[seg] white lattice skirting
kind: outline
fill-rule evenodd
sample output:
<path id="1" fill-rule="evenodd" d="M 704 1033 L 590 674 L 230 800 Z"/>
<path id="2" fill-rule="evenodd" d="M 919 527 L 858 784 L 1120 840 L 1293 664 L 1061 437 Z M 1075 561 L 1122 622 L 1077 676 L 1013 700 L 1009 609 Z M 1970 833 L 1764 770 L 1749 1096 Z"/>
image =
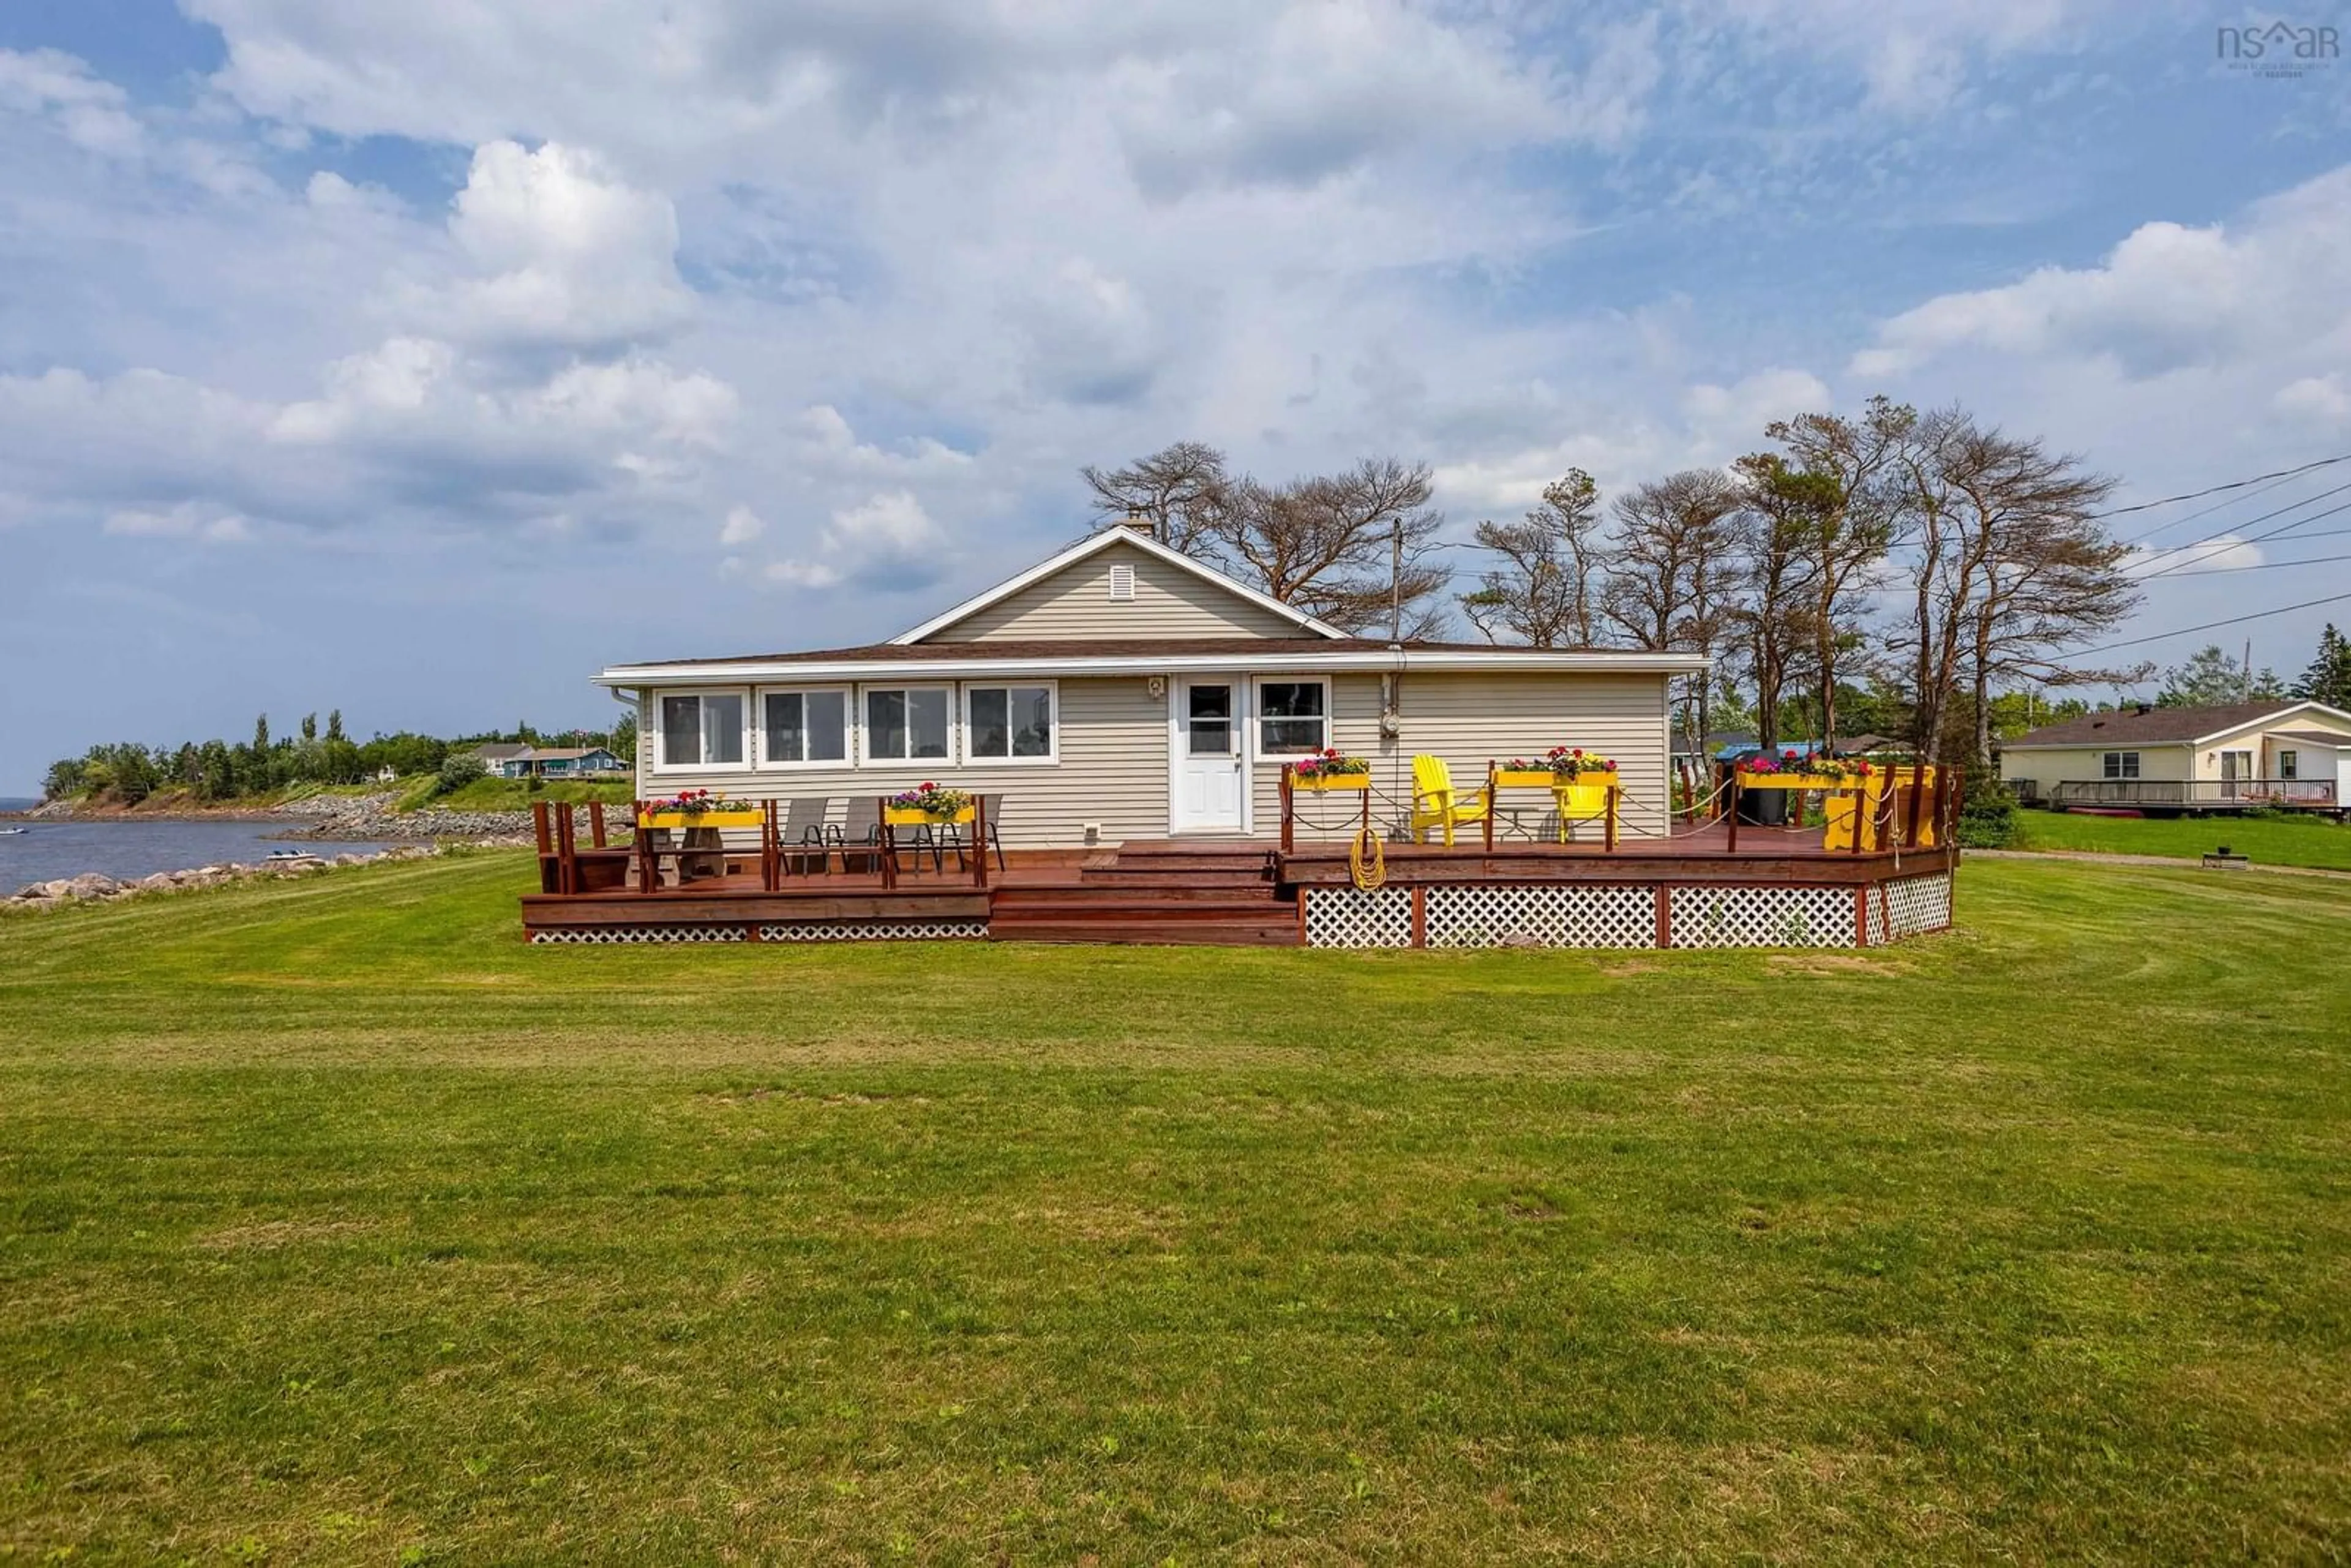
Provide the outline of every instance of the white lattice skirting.
<path id="1" fill-rule="evenodd" d="M 1400 886 L 1368 890 L 1346 888 L 1313 888 L 1305 892 L 1306 940 L 1309 946 L 1353 948 L 1404 947 L 1411 946 L 1411 890 Z"/>
<path id="2" fill-rule="evenodd" d="M 532 931 L 529 940 L 535 945 L 593 945 L 701 943 L 738 943 L 747 940 L 745 926 L 737 925 L 700 926 L 603 926 L 577 929 Z"/>
<path id="3" fill-rule="evenodd" d="M 1880 884 L 1874 891 L 1872 915 L 1873 941 L 1884 943 L 1949 927 L 1952 918 L 1952 883 L 1949 875 L 1938 874 L 1896 880 Z"/>
<path id="4" fill-rule="evenodd" d="M 759 928 L 761 941 L 776 943 L 827 943 L 890 940 L 976 939 L 987 937 L 988 926 L 985 919 L 871 924 L 816 923 L 763 924 Z"/>
<path id="5" fill-rule="evenodd" d="M 1676 948 L 1771 947 L 1844 947 L 1856 945 L 1855 893 L 1852 888 L 1730 885 L 1676 885 L 1670 896 L 1670 940 Z"/>
<path id="6" fill-rule="evenodd" d="M 1430 947 L 1473 947 L 1530 946 L 1584 948 L 1632 948 L 1656 946 L 1655 888 L 1645 887 L 1499 886 L 1432 886 L 1426 894 L 1425 931 Z"/>

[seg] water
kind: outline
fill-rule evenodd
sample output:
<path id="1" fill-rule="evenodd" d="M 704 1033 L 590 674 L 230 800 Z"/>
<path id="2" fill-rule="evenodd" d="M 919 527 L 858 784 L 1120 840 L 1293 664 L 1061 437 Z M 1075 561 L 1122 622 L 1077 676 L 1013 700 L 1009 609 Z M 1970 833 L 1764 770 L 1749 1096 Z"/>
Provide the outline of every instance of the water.
<path id="1" fill-rule="evenodd" d="M 0 898 L 26 883 L 97 873 L 121 879 L 230 862 L 256 862 L 276 849 L 308 848 L 325 855 L 383 846 L 367 842 L 284 842 L 269 838 L 292 824 L 281 821 L 32 821 L 4 820 L 0 828 L 22 826 L 25 833 L 0 836 Z M 0 810 L 20 810 L 33 802 L 0 801 Z"/>

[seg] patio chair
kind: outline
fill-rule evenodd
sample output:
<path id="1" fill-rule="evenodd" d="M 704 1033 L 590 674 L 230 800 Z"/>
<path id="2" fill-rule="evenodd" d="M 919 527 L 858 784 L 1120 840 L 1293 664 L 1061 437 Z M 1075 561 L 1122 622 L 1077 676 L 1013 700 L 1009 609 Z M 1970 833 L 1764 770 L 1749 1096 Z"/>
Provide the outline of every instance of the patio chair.
<path id="1" fill-rule="evenodd" d="M 1605 821 L 1608 812 L 1609 788 L 1603 785 L 1568 784 L 1558 787 L 1554 791 L 1559 821 L 1559 835 L 1561 842 L 1573 842 L 1573 824 L 1589 821 Z"/>
<path id="2" fill-rule="evenodd" d="M 983 793 L 978 796 L 986 825 L 987 846 L 993 852 L 998 869 L 1002 872 L 1006 865 L 1000 835 L 998 820 L 1004 797 L 1001 793 Z M 956 849 L 960 865 L 966 845 L 963 825 L 959 824 L 947 824 L 945 829 L 947 843 Z"/>
<path id="3" fill-rule="evenodd" d="M 828 798 L 798 798 L 787 800 L 785 814 L 778 829 L 778 847 L 786 874 L 809 874 L 812 859 L 814 871 L 820 873 L 831 872 L 831 849 L 826 837 L 831 801 Z"/>
<path id="4" fill-rule="evenodd" d="M 1491 808 L 1485 790 L 1459 791 L 1453 785 L 1446 761 L 1434 756 L 1420 754 L 1413 758 L 1414 790 L 1411 823 L 1413 841 L 1420 842 L 1422 834 L 1429 826 L 1441 828 L 1445 846 L 1454 846 L 1456 828 L 1485 822 Z"/>
<path id="5" fill-rule="evenodd" d="M 877 873 L 881 868 L 883 831 L 878 799 L 872 796 L 854 796 L 848 799 L 843 824 L 827 828 L 827 836 L 835 852 L 841 855 L 844 875 L 852 871 L 852 856 L 856 856 L 859 871 Z"/>

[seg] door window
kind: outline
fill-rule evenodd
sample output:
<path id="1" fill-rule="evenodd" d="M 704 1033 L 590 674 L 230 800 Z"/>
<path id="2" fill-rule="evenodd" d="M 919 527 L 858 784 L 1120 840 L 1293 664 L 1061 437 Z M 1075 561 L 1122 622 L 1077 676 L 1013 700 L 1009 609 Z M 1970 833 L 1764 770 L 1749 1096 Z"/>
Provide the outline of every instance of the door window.
<path id="1" fill-rule="evenodd" d="M 1186 687 L 1187 754 L 1196 757 L 1221 757 L 1233 755 L 1236 732 L 1232 709 L 1232 687 L 1228 685 L 1194 685 Z"/>

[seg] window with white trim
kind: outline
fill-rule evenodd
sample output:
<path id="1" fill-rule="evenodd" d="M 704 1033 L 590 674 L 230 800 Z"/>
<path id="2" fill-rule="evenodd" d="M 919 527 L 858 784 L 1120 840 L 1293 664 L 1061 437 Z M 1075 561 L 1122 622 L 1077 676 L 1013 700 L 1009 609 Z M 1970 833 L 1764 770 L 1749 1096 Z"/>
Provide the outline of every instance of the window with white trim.
<path id="1" fill-rule="evenodd" d="M 863 692 L 865 736 L 864 760 L 874 763 L 916 760 L 944 760 L 949 757 L 949 695 L 946 687 L 866 687 Z"/>
<path id="2" fill-rule="evenodd" d="M 659 765 L 664 768 L 739 767 L 745 761 L 746 723 L 746 695 L 739 691 L 664 692 L 658 698 L 660 755 Z"/>
<path id="3" fill-rule="evenodd" d="M 2298 751 L 2292 749 L 2281 749 L 2277 754 L 2278 776 L 2283 780 L 2294 780 L 2298 779 Z"/>
<path id="4" fill-rule="evenodd" d="M 763 743 L 761 759 L 762 766 L 793 767 L 846 762 L 849 754 L 850 694 L 838 687 L 765 691 L 760 695 Z"/>
<path id="5" fill-rule="evenodd" d="M 2108 752 L 2102 755 L 2103 777 L 2107 779 L 2137 779 L 2140 777 L 2140 753 L 2132 752 Z"/>
<path id="6" fill-rule="evenodd" d="M 1320 750 L 1329 744 L 1330 685 L 1324 678 L 1288 680 L 1262 679 L 1257 685 L 1259 757 L 1293 756 Z"/>
<path id="7" fill-rule="evenodd" d="M 966 760 L 969 762 L 1051 762 L 1057 760 L 1057 686 L 1050 683 L 965 686 Z"/>

